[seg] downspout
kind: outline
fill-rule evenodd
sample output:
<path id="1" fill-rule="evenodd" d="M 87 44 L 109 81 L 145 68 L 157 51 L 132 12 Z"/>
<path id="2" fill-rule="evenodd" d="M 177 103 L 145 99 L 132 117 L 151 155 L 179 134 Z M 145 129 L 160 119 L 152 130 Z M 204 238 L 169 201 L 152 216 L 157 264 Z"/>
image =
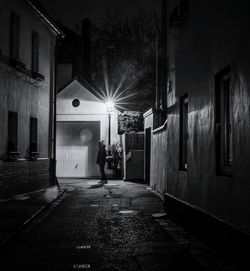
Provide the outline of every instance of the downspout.
<path id="1" fill-rule="evenodd" d="M 53 134 L 53 171 L 54 185 L 55 185 L 59 186 L 56 174 L 56 123 L 57 125 L 56 118 L 57 120 L 56 116 L 57 108 L 56 110 L 57 98 L 56 100 L 57 96 L 57 55 L 58 41 L 58 37 L 56 37 L 55 51 L 54 56 L 54 85 L 53 110 L 53 122 L 54 120 L 53 127 L 54 127 Z"/>
<path id="2" fill-rule="evenodd" d="M 52 104 L 52 108 L 53 106 L 52 113 L 52 147 L 51 154 L 50 173 L 50 185 L 53 186 L 59 186 L 56 174 L 56 130 L 57 120 L 56 116 L 57 108 L 56 110 L 57 100 L 57 56 L 58 46 L 62 38 L 61 36 L 56 36 L 56 41 L 54 46 L 54 50 L 53 69 L 54 73 L 53 74 L 53 85 Z"/>

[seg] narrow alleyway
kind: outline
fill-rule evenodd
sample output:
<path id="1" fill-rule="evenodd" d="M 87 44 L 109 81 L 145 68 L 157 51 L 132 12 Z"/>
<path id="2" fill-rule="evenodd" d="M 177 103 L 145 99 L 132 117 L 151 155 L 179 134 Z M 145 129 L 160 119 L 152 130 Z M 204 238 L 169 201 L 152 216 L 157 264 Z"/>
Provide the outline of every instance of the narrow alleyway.
<path id="1" fill-rule="evenodd" d="M 212 251 L 203 244 L 190 236 L 171 222 L 168 218 L 159 216 L 164 213 L 161 199 L 153 193 L 145 185 L 120 181 L 111 181 L 108 185 L 98 186 L 94 180 L 70 180 L 61 182 L 61 186 L 67 190 L 45 210 L 23 228 L 21 232 L 13 237 L 7 244 L 1 248 L 1 270 L 80 270 L 84 269 L 91 270 L 105 270 L 109 271 L 122 270 L 130 271 L 135 270 L 149 271 L 172 270 L 184 271 L 213 270 L 239 270 L 224 259 L 219 258 L 214 251 Z"/>

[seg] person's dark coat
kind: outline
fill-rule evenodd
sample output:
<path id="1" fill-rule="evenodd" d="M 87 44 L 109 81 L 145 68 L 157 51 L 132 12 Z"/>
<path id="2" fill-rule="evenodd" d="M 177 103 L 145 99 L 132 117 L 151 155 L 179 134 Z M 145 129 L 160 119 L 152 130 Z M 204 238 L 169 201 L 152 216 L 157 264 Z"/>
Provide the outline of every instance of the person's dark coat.
<path id="1" fill-rule="evenodd" d="M 96 161 L 96 163 L 100 165 L 101 166 L 105 165 L 107 153 L 106 154 L 105 146 L 103 146 L 99 149 Z"/>

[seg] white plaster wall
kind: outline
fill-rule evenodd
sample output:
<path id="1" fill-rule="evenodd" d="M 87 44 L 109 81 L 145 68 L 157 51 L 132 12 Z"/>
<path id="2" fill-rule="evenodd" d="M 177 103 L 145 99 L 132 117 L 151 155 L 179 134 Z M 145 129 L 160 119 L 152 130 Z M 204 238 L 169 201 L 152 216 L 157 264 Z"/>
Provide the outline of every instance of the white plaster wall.
<path id="1" fill-rule="evenodd" d="M 168 104 L 169 108 L 167 138 L 167 192 L 202 209 L 219 218 L 238 227 L 250 232 L 250 214 L 249 210 L 250 198 L 249 166 L 250 162 L 250 141 L 249 137 L 250 131 L 250 86 L 250 80 L 249 49 L 250 45 L 249 32 L 249 6 L 246 1 L 226 0 L 217 1 L 213 0 L 196 1 L 192 0 L 189 4 L 190 15 L 187 29 L 183 29 L 180 39 L 169 38 L 170 75 L 173 82 L 173 91 L 168 96 Z M 233 125 L 234 157 L 233 174 L 232 178 L 220 176 L 216 173 L 215 160 L 215 126 L 214 122 L 215 116 L 215 100 L 214 75 L 228 65 L 232 67 L 232 77 L 231 88 L 233 92 L 233 108 L 234 116 Z M 179 106 L 178 99 L 186 92 L 189 96 L 189 105 L 188 128 L 189 133 L 188 152 L 188 168 L 187 173 L 179 172 Z"/>
<path id="2" fill-rule="evenodd" d="M 53 73 L 51 63 L 51 59 L 54 55 L 54 42 L 55 38 L 45 24 L 40 21 L 31 8 L 26 5 L 25 1 L 15 0 L 1 0 L 0 5 L 0 50 L 5 57 L 9 57 L 9 31 L 10 11 L 16 12 L 20 18 L 20 37 L 19 60 L 25 64 L 28 70 L 31 68 L 31 34 L 33 30 L 39 33 L 40 46 L 39 55 L 39 72 L 46 77 L 43 83 L 37 83 L 29 77 L 15 71 L 7 65 L 0 62 L 0 123 L 3 127 L 0 131 L 0 159 L 5 159 L 6 154 L 7 140 L 8 111 L 13 111 L 18 113 L 18 149 L 21 153 L 21 158 L 26 158 L 29 146 L 29 125 L 30 117 L 38 117 L 38 140 L 40 156 L 42 158 L 48 157 L 49 127 L 49 102 L 52 83 L 51 82 Z"/>
<path id="3" fill-rule="evenodd" d="M 101 139 L 105 140 L 106 146 L 108 143 L 108 115 L 106 109 L 105 104 L 101 101 L 94 95 L 90 92 L 77 81 L 73 81 L 70 85 L 66 87 L 63 91 L 58 94 L 57 101 L 57 121 L 101 121 Z M 117 135 L 118 127 L 117 118 L 118 112 L 112 112 L 111 115 L 111 144 L 113 143 L 120 142 L 120 138 L 118 134 Z M 80 104 L 79 107 L 74 107 L 72 104 L 73 99 L 77 99 L 76 98 L 80 100 Z"/>

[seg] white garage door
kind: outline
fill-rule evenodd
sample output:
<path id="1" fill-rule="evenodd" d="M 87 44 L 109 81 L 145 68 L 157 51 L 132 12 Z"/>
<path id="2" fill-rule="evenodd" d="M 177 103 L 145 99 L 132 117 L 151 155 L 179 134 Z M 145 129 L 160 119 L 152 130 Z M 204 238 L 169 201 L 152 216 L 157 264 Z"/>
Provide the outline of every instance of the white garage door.
<path id="1" fill-rule="evenodd" d="M 95 121 L 91 122 L 57 122 L 57 147 L 56 151 L 57 159 L 57 176 L 60 177 L 76 178 L 89 177 L 94 177 L 99 175 L 98 168 L 96 164 L 96 158 L 98 150 L 98 142 L 100 139 L 100 122 Z"/>
<path id="2" fill-rule="evenodd" d="M 87 172 L 88 154 L 86 147 L 66 146 L 58 146 L 57 167 L 57 176 L 60 177 L 77 177 L 75 178 L 83 177 L 87 176 Z"/>

